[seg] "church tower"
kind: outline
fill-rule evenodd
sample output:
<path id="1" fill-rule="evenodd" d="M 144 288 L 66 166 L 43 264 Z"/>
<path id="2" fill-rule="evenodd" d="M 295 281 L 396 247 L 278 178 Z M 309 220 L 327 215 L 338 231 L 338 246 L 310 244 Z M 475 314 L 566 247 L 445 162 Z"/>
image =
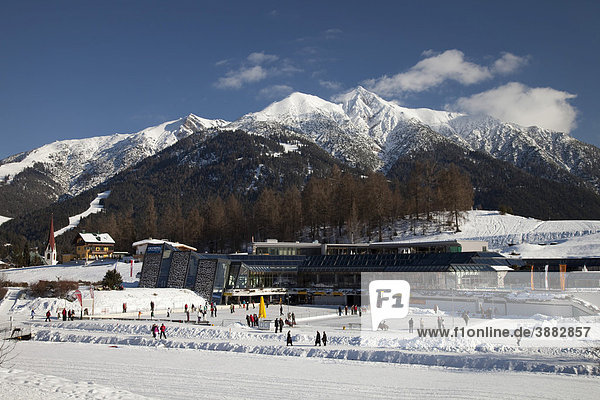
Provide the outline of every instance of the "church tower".
<path id="1" fill-rule="evenodd" d="M 47 265 L 54 265 L 58 264 L 56 247 L 54 234 L 53 217 L 52 215 L 51 220 L 50 229 L 48 243 L 44 254 L 44 258 Z"/>

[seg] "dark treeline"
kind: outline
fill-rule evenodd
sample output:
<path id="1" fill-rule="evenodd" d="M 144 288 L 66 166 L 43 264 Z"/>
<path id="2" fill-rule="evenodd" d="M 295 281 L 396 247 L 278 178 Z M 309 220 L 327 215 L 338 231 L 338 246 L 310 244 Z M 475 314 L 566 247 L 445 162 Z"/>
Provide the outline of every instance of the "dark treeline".
<path id="1" fill-rule="evenodd" d="M 473 190 L 468 177 L 453 165 L 441 168 L 425 163 L 417 163 L 406 184 L 396 180 L 390 181 L 380 172 L 360 177 L 348 172 L 344 172 L 335 164 L 327 177 L 312 177 L 303 188 L 289 187 L 283 191 L 265 188 L 256 196 L 241 197 L 234 194 L 224 196 L 216 195 L 189 205 L 183 200 L 173 202 L 159 209 L 153 196 L 147 196 L 144 204 L 130 205 L 122 213 L 110 212 L 89 216 L 80 225 L 81 230 L 109 232 L 116 241 L 118 250 L 129 250 L 133 242 L 149 237 L 169 239 L 197 247 L 199 251 L 220 252 L 245 251 L 247 244 L 253 239 L 258 241 L 273 237 L 283 241 L 316 240 L 323 242 L 352 242 L 361 237 L 383 241 L 384 230 L 395 221 L 410 215 L 416 220 L 431 220 L 435 212 L 443 211 L 449 220 L 457 224 L 459 213 L 473 206 Z M 62 246 L 69 247 L 69 238 L 77 233 L 66 234 Z"/>

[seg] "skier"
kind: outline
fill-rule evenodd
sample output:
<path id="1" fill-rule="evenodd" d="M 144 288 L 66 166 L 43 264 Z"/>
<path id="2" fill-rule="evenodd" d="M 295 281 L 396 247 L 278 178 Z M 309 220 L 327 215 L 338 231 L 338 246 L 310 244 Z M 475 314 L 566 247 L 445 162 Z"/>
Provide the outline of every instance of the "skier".
<path id="1" fill-rule="evenodd" d="M 292 326 L 295 326 L 296 325 L 295 314 L 293 313 L 291 314 Z"/>
<path id="2" fill-rule="evenodd" d="M 152 300 L 150 303 L 151 311 L 154 311 L 154 303 Z"/>
<path id="3" fill-rule="evenodd" d="M 287 342 L 286 347 L 289 346 L 293 346 L 291 333 L 292 332 L 288 331 L 287 338 Z"/>
<path id="4" fill-rule="evenodd" d="M 341 306 L 338 306 L 338 312 L 339 316 L 342 316 L 342 310 Z"/>
<path id="5" fill-rule="evenodd" d="M 185 307 L 185 311 L 187 314 L 188 309 L 188 305 L 186 302 Z"/>
<path id="6" fill-rule="evenodd" d="M 170 306 L 167 310 L 167 312 L 166 317 L 169 318 L 170 316 L 171 311 Z"/>
<path id="7" fill-rule="evenodd" d="M 316 336 L 315 342 L 315 346 L 321 346 L 321 337 L 319 331 L 317 331 Z"/>
<path id="8" fill-rule="evenodd" d="M 158 333 L 158 328 L 156 324 L 153 324 L 151 328 L 151 331 L 154 339 L 156 339 L 157 331 Z"/>
<path id="9" fill-rule="evenodd" d="M 409 333 L 413 333 L 413 326 L 414 322 L 412 318 L 410 318 L 408 322 L 409 326 Z"/>
<path id="10" fill-rule="evenodd" d="M 67 313 L 65 308 L 63 308 L 62 313 L 63 322 L 64 321 L 68 320 L 67 319 Z"/>
<path id="11" fill-rule="evenodd" d="M 160 337 L 162 340 L 163 336 L 165 340 L 167 338 L 166 335 L 166 328 L 164 324 L 161 324 L 160 331 Z"/>
<path id="12" fill-rule="evenodd" d="M 51 320 L 50 321 L 51 313 L 49 309 L 46 314 L 46 317 L 45 322 L 50 322 Z"/>
<path id="13" fill-rule="evenodd" d="M 123 311 L 121 312 L 126 313 L 127 311 L 127 304 L 125 303 L 123 303 L 122 307 Z"/>
<path id="14" fill-rule="evenodd" d="M 33 309 L 31 311 L 31 319 L 35 319 L 34 318 L 35 313 Z"/>
<path id="15" fill-rule="evenodd" d="M 322 335 L 322 338 L 323 346 L 326 346 L 327 342 L 327 336 L 325 332 L 325 330 Z"/>

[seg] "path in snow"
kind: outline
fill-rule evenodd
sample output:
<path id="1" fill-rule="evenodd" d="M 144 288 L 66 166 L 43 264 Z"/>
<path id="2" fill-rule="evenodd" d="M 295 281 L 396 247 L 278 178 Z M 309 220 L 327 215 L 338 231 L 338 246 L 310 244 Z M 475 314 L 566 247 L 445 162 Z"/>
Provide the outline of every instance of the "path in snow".
<path id="1" fill-rule="evenodd" d="M 84 381 L 145 396 L 165 399 L 208 398 L 246 399 L 251 398 L 317 398 L 340 399 L 368 398 L 385 399 L 394 398 L 485 399 L 500 398 L 563 399 L 568 398 L 595 399 L 600 388 L 600 379 L 596 377 L 566 376 L 561 375 L 503 372 L 482 372 L 433 367 L 425 367 L 325 359 L 278 357 L 246 354 L 168 349 L 157 347 L 143 348 L 120 346 L 116 348 L 103 345 L 68 343 L 46 343 L 30 342 L 19 344 L 15 367 L 36 373 L 57 376 L 73 381 Z M 0 375 L 0 389 L 11 382 Z M 45 397 L 51 400 L 64 397 Z"/>

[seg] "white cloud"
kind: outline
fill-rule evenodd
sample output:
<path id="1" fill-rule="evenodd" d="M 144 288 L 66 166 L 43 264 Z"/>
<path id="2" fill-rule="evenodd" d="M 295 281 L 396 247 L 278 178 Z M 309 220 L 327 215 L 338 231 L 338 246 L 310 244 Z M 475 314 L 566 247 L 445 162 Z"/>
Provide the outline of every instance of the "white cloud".
<path id="1" fill-rule="evenodd" d="M 214 86 L 221 89 L 239 89 L 249 83 L 253 83 L 278 76 L 289 76 L 303 71 L 293 64 L 291 60 L 287 59 L 281 59 L 277 56 L 263 52 L 252 52 L 245 59 L 241 60 L 239 68 L 235 69 L 231 69 L 215 82 Z M 226 62 L 218 62 L 216 66 L 234 64 L 229 60 L 222 60 Z"/>
<path id="2" fill-rule="evenodd" d="M 501 74 L 507 74 L 512 72 L 518 69 L 523 66 L 527 65 L 529 61 L 529 57 L 527 56 L 523 57 L 517 56 L 513 54 L 505 52 L 502 57 L 495 61 L 492 68 L 493 72 Z"/>
<path id="3" fill-rule="evenodd" d="M 426 90 L 441 84 L 447 80 L 453 80 L 466 85 L 477 83 L 492 77 L 491 73 L 487 67 L 478 65 L 464 60 L 464 54 L 460 51 L 455 49 L 449 50 L 437 55 L 432 55 L 432 51 L 427 51 L 423 54 L 431 56 L 420 61 L 406 72 L 400 73 L 390 77 L 384 76 L 377 79 L 372 79 L 365 82 L 366 86 L 377 93 L 383 95 L 396 95 L 403 92 L 418 92 Z"/>
<path id="4" fill-rule="evenodd" d="M 468 97 L 459 98 L 454 105 L 447 107 L 471 114 L 483 114 L 492 116 L 506 122 L 512 122 L 525 126 L 536 126 L 562 132 L 568 132 L 576 127 L 577 110 L 567 101 L 576 97 L 576 95 L 550 88 L 531 88 L 516 82 L 512 82 L 505 85 Z"/>
<path id="5" fill-rule="evenodd" d="M 267 54 L 263 52 L 255 52 L 250 54 L 247 58 L 247 60 L 251 63 L 255 65 L 261 65 L 266 63 L 270 63 L 278 60 L 279 58 L 278 56 L 274 55 Z"/>
<path id="6" fill-rule="evenodd" d="M 342 87 L 341 83 L 334 81 L 323 80 L 319 80 L 319 84 L 323 87 L 327 89 L 334 90 L 338 90 Z"/>
<path id="7" fill-rule="evenodd" d="M 237 70 L 228 72 L 225 77 L 219 78 L 215 85 L 217 88 L 230 89 L 239 89 L 245 84 L 259 81 L 265 79 L 267 76 L 267 71 L 262 67 L 258 65 L 251 67 L 242 67 Z"/>
<path id="8" fill-rule="evenodd" d="M 281 98 L 293 92 L 293 88 L 287 85 L 271 85 L 260 90 L 258 94 L 259 98 L 260 97 L 271 99 L 276 98 Z"/>
<path id="9" fill-rule="evenodd" d="M 336 28 L 330 28 L 332 29 L 328 29 L 323 32 L 325 39 L 334 39 L 336 38 L 344 32 L 340 29 Z"/>
<path id="10" fill-rule="evenodd" d="M 447 81 L 455 81 L 464 85 L 475 84 L 489 79 L 498 74 L 507 74 L 516 70 L 528 63 L 529 57 L 522 57 L 506 52 L 499 58 L 493 62 L 491 66 L 481 65 L 465 60 L 464 53 L 456 49 L 451 49 L 440 53 L 430 50 L 425 50 L 422 54 L 424 58 L 408 70 L 391 76 L 385 75 L 376 79 L 370 79 L 364 82 L 365 86 L 377 93 L 386 96 L 394 96 L 409 92 L 421 92 L 437 86 Z"/>

